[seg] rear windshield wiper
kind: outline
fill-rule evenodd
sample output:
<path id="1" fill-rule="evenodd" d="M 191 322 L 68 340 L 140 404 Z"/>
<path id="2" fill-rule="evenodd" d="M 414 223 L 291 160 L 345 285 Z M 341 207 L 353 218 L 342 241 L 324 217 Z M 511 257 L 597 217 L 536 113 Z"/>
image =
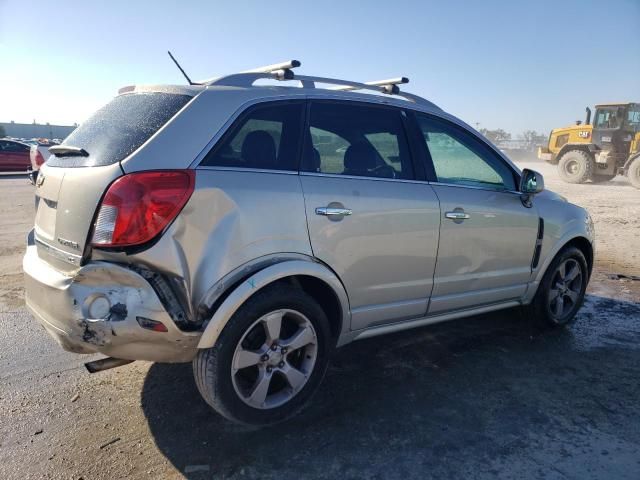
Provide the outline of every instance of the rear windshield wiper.
<path id="1" fill-rule="evenodd" d="M 56 156 L 77 156 L 88 157 L 89 153 L 85 149 L 73 146 L 63 145 L 59 145 L 55 146 L 49 147 L 49 151 Z"/>

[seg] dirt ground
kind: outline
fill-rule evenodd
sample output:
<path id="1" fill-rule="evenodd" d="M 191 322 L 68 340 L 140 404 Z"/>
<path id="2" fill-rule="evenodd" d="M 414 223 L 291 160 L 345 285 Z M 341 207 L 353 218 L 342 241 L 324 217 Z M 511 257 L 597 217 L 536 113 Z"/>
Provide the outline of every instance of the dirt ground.
<path id="1" fill-rule="evenodd" d="M 640 193 L 620 178 L 603 185 L 569 185 L 558 180 L 554 168 L 537 161 L 521 165 L 543 172 L 548 188 L 589 209 L 597 229 L 597 264 L 585 304 L 571 329 L 543 333 L 533 330 L 516 311 L 510 310 L 358 342 L 337 351 L 321 390 L 305 413 L 284 425 L 256 430 L 237 427 L 221 419 L 202 402 L 193 383 L 190 365 L 166 365 L 141 362 L 89 376 L 81 364 L 98 356 L 80 356 L 61 351 L 23 308 L 21 260 L 26 234 L 33 222 L 33 193 L 25 178 L 0 178 L 0 449 L 0 479 L 225 478 L 481 478 L 640 479 L 640 281 L 609 278 L 608 273 L 640 274 Z"/>

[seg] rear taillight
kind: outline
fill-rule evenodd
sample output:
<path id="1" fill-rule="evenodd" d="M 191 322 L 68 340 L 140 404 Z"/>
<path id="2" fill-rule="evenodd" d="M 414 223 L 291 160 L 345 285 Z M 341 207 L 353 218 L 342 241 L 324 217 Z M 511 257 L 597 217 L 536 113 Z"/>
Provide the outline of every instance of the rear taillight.
<path id="1" fill-rule="evenodd" d="M 39 150 L 37 146 L 32 146 L 30 150 L 30 158 L 31 160 L 32 168 L 35 169 L 35 167 L 40 167 L 44 162 L 45 164 L 45 160 L 43 156 Z"/>
<path id="2" fill-rule="evenodd" d="M 176 217 L 190 198 L 194 188 L 195 172 L 191 170 L 174 170 L 170 171 L 152 171 L 128 174 L 119 178 L 109 186 L 100 205 L 94 225 L 92 243 L 96 247 L 125 247 L 143 244 L 151 240 L 164 230 Z"/>

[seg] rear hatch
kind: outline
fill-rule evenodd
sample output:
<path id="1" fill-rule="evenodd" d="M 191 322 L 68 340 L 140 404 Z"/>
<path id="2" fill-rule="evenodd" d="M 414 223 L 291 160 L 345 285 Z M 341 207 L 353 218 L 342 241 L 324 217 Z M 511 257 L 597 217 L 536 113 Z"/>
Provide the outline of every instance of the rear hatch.
<path id="1" fill-rule="evenodd" d="M 80 266 L 89 238 L 96 209 L 107 187 L 123 173 L 120 162 L 131 155 L 173 117 L 192 97 L 180 94 L 152 92 L 148 93 L 132 93 L 118 96 L 98 111 L 79 127 L 58 147 L 50 149 L 54 154 L 42 167 L 36 183 L 36 204 L 35 237 L 39 256 L 63 271 L 72 271 Z"/>

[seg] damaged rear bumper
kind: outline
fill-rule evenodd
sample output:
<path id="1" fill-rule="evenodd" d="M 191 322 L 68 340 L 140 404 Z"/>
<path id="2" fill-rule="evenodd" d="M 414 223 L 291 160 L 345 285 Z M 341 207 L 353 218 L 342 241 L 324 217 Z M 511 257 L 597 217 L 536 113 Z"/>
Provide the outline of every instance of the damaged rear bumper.
<path id="1" fill-rule="evenodd" d="M 65 350 L 78 353 L 90 353 L 99 352 L 116 358 L 165 362 L 188 362 L 196 355 L 200 332 L 185 332 L 179 329 L 166 311 L 154 290 L 144 278 L 134 271 L 119 265 L 105 262 L 91 262 L 80 268 L 71 276 L 61 273 L 39 257 L 35 245 L 29 245 L 23 260 L 23 267 L 25 274 L 25 298 L 28 309 Z M 149 329 L 148 319 L 162 324 L 167 331 L 156 331 Z"/>

